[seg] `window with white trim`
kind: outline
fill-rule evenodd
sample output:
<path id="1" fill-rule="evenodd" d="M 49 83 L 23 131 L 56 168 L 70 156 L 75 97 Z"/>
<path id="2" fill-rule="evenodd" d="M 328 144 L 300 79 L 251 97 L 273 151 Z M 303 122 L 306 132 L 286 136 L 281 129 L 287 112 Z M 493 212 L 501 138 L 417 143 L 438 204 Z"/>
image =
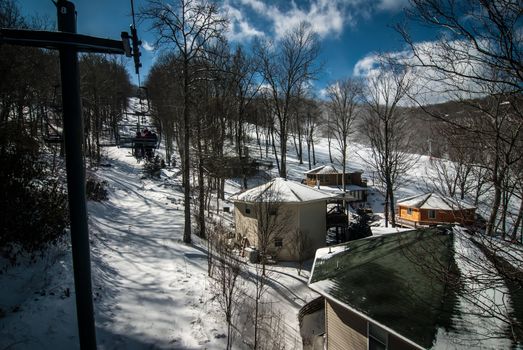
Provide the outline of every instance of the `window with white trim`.
<path id="1" fill-rule="evenodd" d="M 368 350 L 388 350 L 388 332 L 382 328 L 368 321 Z"/>
<path id="2" fill-rule="evenodd" d="M 436 210 L 428 210 L 428 218 L 431 219 L 435 219 L 436 217 Z"/>

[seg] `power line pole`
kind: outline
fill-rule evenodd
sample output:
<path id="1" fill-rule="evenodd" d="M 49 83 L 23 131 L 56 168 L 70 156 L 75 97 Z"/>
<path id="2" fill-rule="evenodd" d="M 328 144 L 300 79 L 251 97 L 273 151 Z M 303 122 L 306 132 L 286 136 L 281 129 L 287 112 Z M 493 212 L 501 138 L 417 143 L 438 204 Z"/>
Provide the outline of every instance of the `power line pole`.
<path id="1" fill-rule="evenodd" d="M 121 33 L 121 41 L 76 34 L 76 15 L 74 3 L 66 0 L 58 0 L 55 4 L 57 8 L 58 32 L 25 30 L 4 28 L 0 28 L 0 43 L 43 48 L 59 50 L 62 89 L 63 119 L 64 125 L 63 138 L 65 149 L 71 235 L 77 314 L 80 348 L 84 350 L 96 349 L 96 335 L 92 295 L 90 252 L 85 189 L 85 166 L 83 148 L 84 131 L 80 95 L 80 82 L 78 62 L 78 52 L 91 52 L 111 54 L 124 54 L 128 57 L 134 56 L 137 73 L 141 65 L 139 58 L 139 42 L 135 28 L 131 37 L 125 32 Z M 134 46 L 131 52 L 131 38 Z"/>
<path id="2" fill-rule="evenodd" d="M 85 184 L 85 167 L 83 147 L 83 120 L 81 108 L 78 57 L 78 50 L 73 46 L 64 46 L 59 48 L 64 130 L 63 132 L 64 140 L 69 204 L 73 263 L 79 336 L 81 349 L 96 349 L 96 335 L 92 295 L 89 235 L 87 216 Z M 74 3 L 64 0 L 58 0 L 57 5 L 58 31 L 76 34 L 76 13 Z"/>

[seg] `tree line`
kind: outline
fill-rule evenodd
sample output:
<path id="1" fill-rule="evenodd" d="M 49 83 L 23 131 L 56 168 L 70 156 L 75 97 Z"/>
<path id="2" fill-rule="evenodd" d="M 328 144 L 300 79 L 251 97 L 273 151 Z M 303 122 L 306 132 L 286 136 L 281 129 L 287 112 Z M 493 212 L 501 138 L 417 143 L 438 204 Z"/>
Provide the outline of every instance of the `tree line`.
<path id="1" fill-rule="evenodd" d="M 497 233 L 515 240 L 523 225 L 523 204 L 516 211 L 510 203 L 521 202 L 522 194 L 521 46 L 517 30 L 519 13 L 514 1 L 506 0 L 495 4 L 465 1 L 459 11 L 450 4 L 415 1 L 406 13 L 411 22 L 420 22 L 436 28 L 453 28 L 452 33 L 429 45 L 421 45 L 412 41 L 407 28 L 396 27 L 410 48 L 410 56 L 385 54 L 378 56 L 376 67 L 366 77 L 351 77 L 332 82 L 323 101 L 314 94 L 311 83 L 321 71 L 320 44 L 311 27 L 302 23 L 276 41 L 257 39 L 248 48 L 228 43 L 225 37 L 228 22 L 215 3 L 205 1 L 177 0 L 171 3 L 152 0 L 143 7 L 140 14 L 156 34 L 158 47 L 164 48 L 146 80 L 156 122 L 164 134 L 168 163 L 176 149 L 181 160 L 186 208 L 184 241 L 191 241 L 191 200 L 196 206 L 197 233 L 205 237 L 205 210 L 209 208 L 211 190 L 223 199 L 226 169 L 232 169 L 246 179 L 252 156 L 267 157 L 271 152 L 280 176 L 287 177 L 287 149 L 293 146 L 300 164 L 307 160 L 309 168 L 315 165 L 315 144 L 319 135 L 328 137 L 330 160 L 339 162 L 345 173 L 348 154 L 359 151 L 349 149 L 349 139 L 370 146 L 370 156 L 363 159 L 373 170 L 376 185 L 384 196 L 386 222 L 395 225 L 395 193 L 416 160 L 412 153 L 428 153 L 424 141 L 428 138 L 437 174 L 426 184 L 428 188 L 471 201 L 488 209 L 486 231 L 489 236 Z M 61 129 L 57 55 L 45 50 L 3 45 L 0 57 L 3 80 L 0 86 L 0 122 L 12 129 L 12 133 L 40 140 Z M 101 159 L 101 146 L 108 135 L 116 135 L 118 126 L 133 90 L 128 73 L 119 59 L 93 54 L 81 56 L 81 81 L 86 158 L 96 163 Z M 28 28 L 38 25 L 21 16 L 13 0 L 1 0 L 1 27 Z M 425 96 L 444 95 L 453 102 L 429 105 Z M 39 152 L 61 152 L 57 146 L 37 142 Z M 468 21 L 463 22 L 458 13 L 471 13 Z M 257 148 L 248 147 L 254 134 Z M 416 130 L 426 120 L 430 127 Z M 428 83 L 421 89 L 417 79 Z M 193 201 L 192 190 L 196 190 L 197 198 Z"/>
<path id="2" fill-rule="evenodd" d="M 423 190 L 435 191 L 460 200 L 466 199 L 478 206 L 486 216 L 484 231 L 487 235 L 475 239 L 477 245 L 489 252 L 490 264 L 484 264 L 479 273 L 495 274 L 509 285 L 513 304 L 492 312 L 480 304 L 481 295 L 494 285 L 490 283 L 471 298 L 487 317 L 497 317 L 512 330 L 511 338 L 518 342 L 521 338 L 521 325 L 514 315 L 521 309 L 516 299 L 521 290 L 521 276 L 515 267 L 522 259 L 506 245 L 500 245 L 489 238 L 497 235 L 515 241 L 523 226 L 522 182 L 523 118 L 521 111 L 521 14 L 519 1 L 437 1 L 413 0 L 406 12 L 408 23 L 420 23 L 440 31 L 442 38 L 431 43 L 417 43 L 412 40 L 408 27 L 396 26 L 409 49 L 404 52 L 379 54 L 367 75 L 348 77 L 331 83 L 323 100 L 314 94 L 311 83 L 321 71 L 319 40 L 310 27 L 304 23 L 290 30 L 279 41 L 256 39 L 247 47 L 229 44 L 225 37 L 228 21 L 220 12 L 216 4 L 208 1 L 178 0 L 172 1 L 152 0 L 141 10 L 142 16 L 157 35 L 156 46 L 163 50 L 146 80 L 155 114 L 165 133 L 170 156 L 175 143 L 181 161 L 185 199 L 185 219 L 184 242 L 191 242 L 191 212 L 195 213 L 197 235 L 207 237 L 205 210 L 209 211 L 210 193 L 215 190 L 217 198 L 222 198 L 227 169 L 236 167 L 234 176 L 246 178 L 246 171 L 241 162 L 232 165 L 229 157 L 242 160 L 248 156 L 273 157 L 280 177 L 287 177 L 287 156 L 289 147 L 294 147 L 299 163 L 308 162 L 309 169 L 316 164 L 314 146 L 320 135 L 327 138 L 330 162 L 339 162 L 345 172 L 349 153 L 358 154 L 360 149 L 350 149 L 351 144 L 369 148 L 361 158 L 372 170 L 375 187 L 383 194 L 386 224 L 396 225 L 395 203 L 398 190 L 421 155 L 430 155 L 432 170 L 423 185 Z M 231 324 L 231 290 L 222 285 L 226 321 Z M 465 279 L 458 279 L 454 287 L 461 288 Z"/>
<path id="3" fill-rule="evenodd" d="M 59 61 L 57 53 L 48 50 L 1 44 L 0 49 L 0 73 L 2 77 L 0 84 L 0 161 L 3 165 L 0 171 L 0 182 L 4 195 L 0 201 L 1 218 L 0 245 L 5 254 L 14 259 L 17 251 L 16 244 L 32 251 L 61 235 L 68 222 L 64 167 L 61 131 L 63 126 L 62 119 Z M 129 75 L 121 61 L 108 56 L 89 54 L 80 56 L 82 108 L 84 120 L 84 139 L 85 159 L 93 164 L 100 163 L 104 135 L 117 133 L 117 124 L 121 119 L 133 90 Z M 23 17 L 14 0 L 0 0 L 0 27 L 9 28 L 50 30 L 50 26 L 42 21 Z"/>
<path id="4" fill-rule="evenodd" d="M 397 190 L 420 154 L 430 154 L 434 170 L 424 187 L 461 199 L 467 199 L 486 210 L 486 234 L 515 240 L 523 228 L 523 146 L 521 4 L 518 0 L 442 1 L 413 0 L 406 12 L 409 23 L 419 23 L 442 31 L 441 39 L 430 44 L 414 42 L 407 27 L 396 27 L 409 48 L 407 54 L 378 54 L 375 67 L 364 77 L 348 77 L 331 83 L 323 100 L 313 93 L 312 83 L 322 71 L 319 40 L 310 26 L 302 23 L 276 41 L 257 39 L 249 46 L 234 45 L 225 39 L 228 21 L 215 3 L 204 0 L 149 0 L 139 12 L 156 36 L 156 46 L 163 49 L 146 79 L 155 121 L 162 131 L 168 163 L 176 154 L 181 161 L 185 206 L 184 242 L 190 243 L 194 219 L 197 235 L 208 236 L 205 214 L 209 212 L 212 191 L 223 200 L 225 180 L 231 173 L 244 178 L 244 188 L 252 164 L 249 159 L 274 157 L 279 176 L 286 177 L 288 148 L 293 146 L 300 164 L 307 162 L 310 170 L 316 163 L 315 148 L 319 136 L 327 137 L 330 161 L 340 163 L 345 173 L 353 142 L 370 148 L 370 155 L 363 158 L 375 175 L 374 184 L 384 196 L 386 222 L 395 227 L 395 206 Z M 0 49 L 0 144 L 0 185 L 6 194 L 1 200 L 1 245 L 27 240 L 27 246 L 38 245 L 44 235 L 34 236 L 35 232 L 50 232 L 51 239 L 67 225 L 67 218 L 60 143 L 43 142 L 60 136 L 61 115 L 58 56 L 46 50 L 2 45 Z M 94 165 L 101 160 L 103 141 L 115 134 L 133 91 L 128 72 L 118 59 L 101 55 L 82 55 L 80 59 L 85 158 Z M 0 0 L 0 26 L 14 28 L 46 28 L 42 24 L 23 17 L 13 0 Z M 521 278 L 517 271 L 503 275 L 521 290 Z M 439 96 L 452 101 L 445 103 L 428 103 Z"/>
<path id="5" fill-rule="evenodd" d="M 345 173 L 349 151 L 350 140 L 370 146 L 371 155 L 363 159 L 373 170 L 376 185 L 384 195 L 386 221 L 395 226 L 396 191 L 417 159 L 412 154 L 428 154 L 427 139 L 431 140 L 440 157 L 452 161 L 456 168 L 443 170 L 444 162 L 434 161 L 434 166 L 447 175 L 438 176 L 426 187 L 489 207 L 486 232 L 491 235 L 498 231 L 516 238 L 522 219 L 522 211 L 510 213 L 508 202 L 521 200 L 521 139 L 520 64 L 521 46 L 516 39 L 517 10 L 512 1 L 501 2 L 499 8 L 488 3 L 471 4 L 459 9 L 465 13 L 481 7 L 493 13 L 492 17 L 476 15 L 474 20 L 461 26 L 451 7 L 424 1 L 414 1 L 407 14 L 411 20 L 442 28 L 444 23 L 452 22 L 455 44 L 449 44 L 447 36 L 428 48 L 412 42 L 407 29 L 398 27 L 410 49 L 411 55 L 378 54 L 375 68 L 365 77 L 349 77 L 331 83 L 323 100 L 314 94 L 311 83 L 321 72 L 319 40 L 309 25 L 303 23 L 288 32 L 279 40 L 256 39 L 248 48 L 228 43 L 225 37 L 228 21 L 214 2 L 179 0 L 170 2 L 154 0 L 142 8 L 141 15 L 157 35 L 156 46 L 163 50 L 146 80 L 155 113 L 166 137 L 168 158 L 172 156 L 175 143 L 182 163 L 185 200 L 190 204 L 191 190 L 190 173 L 193 168 L 197 178 L 194 188 L 198 194 L 197 234 L 205 235 L 204 213 L 211 189 L 222 199 L 224 178 L 215 168 L 221 159 L 221 167 L 229 166 L 227 156 L 232 154 L 239 159 L 245 159 L 249 138 L 255 136 L 259 158 L 272 153 L 280 177 L 287 177 L 287 151 L 292 146 L 301 165 L 307 148 L 309 170 L 316 163 L 314 144 L 319 135 L 328 137 L 330 161 L 338 161 Z M 453 102 L 449 113 L 449 103 L 428 105 L 426 99 L 431 93 L 444 95 Z M 187 204 L 184 240 L 190 242 L 191 210 Z M 447 11 L 439 23 L 427 14 L 438 15 L 440 9 Z M 420 78 L 437 83 L 420 87 Z M 420 131 L 415 129 L 427 120 L 430 127 Z M 458 55 L 464 64 L 460 66 L 453 63 Z M 514 224 L 507 226 L 505 219 L 511 215 Z M 489 189 L 493 190 L 493 198 L 484 199 Z"/>

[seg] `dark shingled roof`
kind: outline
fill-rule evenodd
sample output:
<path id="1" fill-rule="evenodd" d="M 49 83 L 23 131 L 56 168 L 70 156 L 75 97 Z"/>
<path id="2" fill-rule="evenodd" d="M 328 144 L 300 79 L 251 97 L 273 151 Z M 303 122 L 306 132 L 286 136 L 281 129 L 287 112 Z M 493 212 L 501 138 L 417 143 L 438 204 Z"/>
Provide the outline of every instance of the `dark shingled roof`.
<path id="1" fill-rule="evenodd" d="M 348 242 L 345 247 L 345 251 L 316 259 L 310 282 L 310 287 L 347 305 L 420 345 L 427 348 L 432 347 L 438 327 L 451 328 L 451 319 L 457 312 L 457 293 L 445 281 L 448 276 L 441 276 L 430 270 L 432 266 L 444 266 L 452 273 L 459 274 L 458 269 L 454 260 L 453 245 L 453 234 L 437 229 L 427 229 L 374 237 Z"/>

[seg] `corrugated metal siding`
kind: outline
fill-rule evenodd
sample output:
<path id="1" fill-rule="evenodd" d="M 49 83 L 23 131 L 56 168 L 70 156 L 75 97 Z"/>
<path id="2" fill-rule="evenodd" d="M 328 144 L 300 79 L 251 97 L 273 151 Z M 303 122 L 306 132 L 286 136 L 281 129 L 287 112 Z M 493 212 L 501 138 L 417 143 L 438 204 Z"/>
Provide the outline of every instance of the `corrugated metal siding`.
<path id="1" fill-rule="evenodd" d="M 326 299 L 326 319 L 327 349 L 330 350 L 367 350 L 367 321 L 359 316 L 344 308 L 336 304 L 331 302 Z"/>

